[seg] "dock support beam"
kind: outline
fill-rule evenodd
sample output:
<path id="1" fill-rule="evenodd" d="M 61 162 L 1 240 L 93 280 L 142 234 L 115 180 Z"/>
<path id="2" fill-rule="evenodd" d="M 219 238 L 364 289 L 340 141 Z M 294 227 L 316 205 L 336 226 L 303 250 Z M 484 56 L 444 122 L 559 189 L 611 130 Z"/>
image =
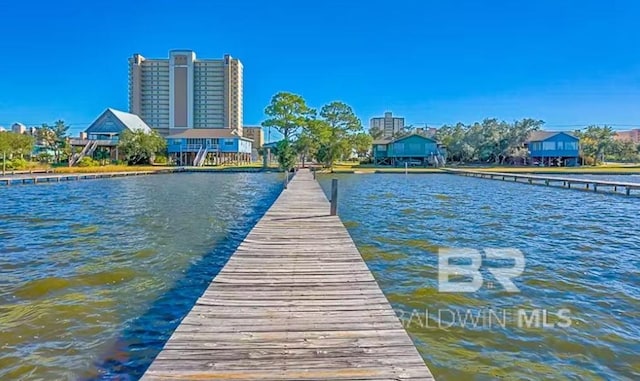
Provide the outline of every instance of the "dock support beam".
<path id="1" fill-rule="evenodd" d="M 338 179 L 332 179 L 331 191 L 330 210 L 330 215 L 333 216 L 337 215 L 338 190 Z"/>

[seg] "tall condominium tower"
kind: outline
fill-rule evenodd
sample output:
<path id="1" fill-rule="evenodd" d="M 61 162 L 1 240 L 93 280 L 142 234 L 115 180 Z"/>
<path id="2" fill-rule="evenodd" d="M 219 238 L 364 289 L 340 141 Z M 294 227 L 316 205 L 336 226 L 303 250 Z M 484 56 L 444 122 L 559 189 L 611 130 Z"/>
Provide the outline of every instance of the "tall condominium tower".
<path id="1" fill-rule="evenodd" d="M 385 112 L 383 117 L 375 117 L 370 119 L 370 128 L 380 128 L 383 132 L 383 138 L 390 138 L 394 136 L 397 132 L 401 131 L 404 127 L 404 118 L 398 117 L 393 117 L 392 112 Z"/>
<path id="2" fill-rule="evenodd" d="M 174 129 L 196 128 L 200 129 L 223 128 L 236 129 L 239 135 L 242 136 L 243 119 L 243 67 L 240 61 L 226 54 L 223 59 L 196 59 L 195 52 L 188 50 L 171 50 L 168 59 L 147 59 L 139 54 L 134 54 L 129 60 L 129 111 L 139 116 L 150 126 L 165 136 Z"/>

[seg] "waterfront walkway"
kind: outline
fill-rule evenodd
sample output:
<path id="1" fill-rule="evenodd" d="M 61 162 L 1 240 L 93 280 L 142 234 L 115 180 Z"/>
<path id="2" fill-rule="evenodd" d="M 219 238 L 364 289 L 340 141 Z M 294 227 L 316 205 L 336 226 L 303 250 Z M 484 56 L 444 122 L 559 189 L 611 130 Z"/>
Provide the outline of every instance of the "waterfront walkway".
<path id="1" fill-rule="evenodd" d="M 432 376 L 361 257 L 347 231 L 337 216 L 329 216 L 329 203 L 319 185 L 308 170 L 300 170 L 265 215 L 252 230 L 176 330 L 141 380 L 398 380 L 433 380 Z"/>

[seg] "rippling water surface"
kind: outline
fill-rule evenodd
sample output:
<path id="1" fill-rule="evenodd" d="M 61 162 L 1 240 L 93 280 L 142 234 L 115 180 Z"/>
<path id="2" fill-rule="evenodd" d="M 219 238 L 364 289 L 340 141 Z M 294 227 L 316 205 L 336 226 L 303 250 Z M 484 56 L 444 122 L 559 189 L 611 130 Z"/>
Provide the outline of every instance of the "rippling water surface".
<path id="1" fill-rule="evenodd" d="M 339 213 L 380 285 L 403 321 L 425 360 L 438 380 L 460 380 L 511 379 L 640 380 L 640 276 L 639 199 L 447 175 L 328 175 L 321 179 L 325 192 L 330 186 L 330 177 L 338 178 L 340 186 Z M 484 267 L 502 265 L 485 261 L 482 270 L 486 282 L 479 291 L 471 293 L 439 293 L 437 283 L 438 253 L 439 248 L 515 248 L 522 251 L 526 259 L 525 272 L 514 280 L 520 293 L 507 293 Z M 534 310 L 539 310 L 540 324 L 518 323 L 518 310 L 532 316 Z M 558 315 L 561 309 L 569 309 L 570 326 Z M 548 310 L 547 323 L 554 326 L 543 326 L 542 310 Z"/>
<path id="2" fill-rule="evenodd" d="M 178 322 L 188 311 L 246 234 L 276 198 L 281 188 L 278 174 L 177 174 L 0 188 L 0 380 L 137 379 L 155 356 Z"/>

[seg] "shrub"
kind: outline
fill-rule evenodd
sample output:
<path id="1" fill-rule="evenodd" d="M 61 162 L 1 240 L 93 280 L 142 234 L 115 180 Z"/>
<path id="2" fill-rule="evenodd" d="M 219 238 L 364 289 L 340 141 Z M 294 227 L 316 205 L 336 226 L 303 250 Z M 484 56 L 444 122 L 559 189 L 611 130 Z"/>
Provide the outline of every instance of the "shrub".
<path id="1" fill-rule="evenodd" d="M 167 157 L 163 155 L 159 155 L 154 157 L 152 163 L 155 164 L 166 164 L 168 161 Z"/>
<path id="2" fill-rule="evenodd" d="M 47 152 L 42 152 L 37 155 L 37 160 L 41 163 L 50 163 L 52 162 L 54 158 L 53 155 Z"/>
<path id="3" fill-rule="evenodd" d="M 29 164 L 25 159 L 19 158 L 14 158 L 11 162 L 11 164 L 14 170 L 23 170 L 28 169 L 29 165 Z"/>
<path id="4" fill-rule="evenodd" d="M 91 158 L 92 157 L 85 156 L 79 161 L 77 165 L 80 167 L 90 167 L 99 166 L 99 162 Z"/>

